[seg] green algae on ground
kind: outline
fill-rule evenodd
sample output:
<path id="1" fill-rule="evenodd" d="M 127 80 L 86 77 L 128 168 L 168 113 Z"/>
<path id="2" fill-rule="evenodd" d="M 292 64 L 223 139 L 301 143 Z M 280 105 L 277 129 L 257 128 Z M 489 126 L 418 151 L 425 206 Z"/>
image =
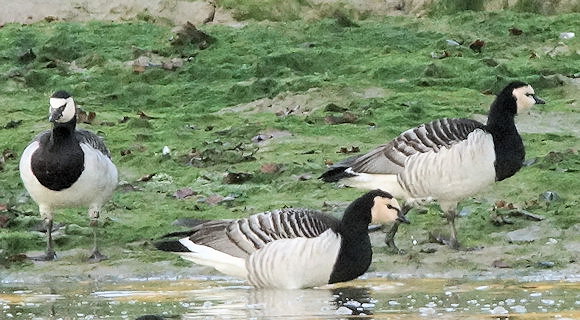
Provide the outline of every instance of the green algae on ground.
<path id="1" fill-rule="evenodd" d="M 564 42 L 566 51 L 551 57 L 547 52 L 562 42 L 558 33 L 576 29 L 579 14 L 548 16 L 507 12 L 470 12 L 435 18 L 390 17 L 356 22 L 358 27 L 342 27 L 333 20 L 250 23 L 240 28 L 216 25 L 202 27 L 218 41 L 205 50 L 187 46 L 176 50 L 170 44 L 171 31 L 165 26 L 143 22 L 105 23 L 46 22 L 29 25 L 7 24 L 0 31 L 0 100 L 6 111 L 0 125 L 23 120 L 16 128 L 0 129 L 1 147 L 18 155 L 35 134 L 50 127 L 45 118 L 47 98 L 53 90 L 68 89 L 82 108 L 97 113 L 95 123 L 79 125 L 104 135 L 120 171 L 121 185 L 103 214 L 106 227 L 103 236 L 105 247 L 125 246 L 132 242 L 152 239 L 179 228 L 170 224 L 180 217 L 231 218 L 285 206 L 322 208 L 324 204 L 340 202 L 334 212 L 361 192 L 322 183 L 315 178 L 325 170 L 325 160 L 336 161 L 348 156 L 338 152 L 342 146 L 357 146 L 362 152 L 388 140 L 405 129 L 439 117 L 465 117 L 486 112 L 495 91 L 512 79 L 529 80 L 550 104 L 536 108 L 541 112 L 562 111 L 578 118 L 576 103 L 562 87 L 546 84 L 542 77 L 557 74 L 572 76 L 580 70 L 578 37 Z M 488 212 L 496 200 L 508 200 L 544 216 L 558 228 L 566 229 L 578 223 L 576 209 L 580 187 L 577 156 L 578 135 L 552 133 L 523 134 L 529 158 L 547 159 L 551 151 L 565 155 L 563 162 L 543 161 L 522 169 L 517 175 L 461 204 L 473 207 L 473 213 L 460 220 L 460 234 L 468 246 L 502 242 L 488 237 L 491 232 L 510 231 L 533 222 L 518 220 L 515 225 L 493 226 Z M 37 219 L 37 206 L 26 196 L 18 177 L 17 157 L 6 159 L 0 178 L 0 204 L 9 204 L 10 210 L 0 212 L 11 220 L 7 228 L 1 228 L 0 254 L 8 255 L 43 246 L 43 237 L 27 234 L 31 219 Z M 316 87 L 338 95 L 348 90 L 360 92 L 367 88 L 386 88 L 382 95 L 367 97 L 351 94 L 337 104 L 356 116 L 357 121 L 336 125 L 326 123 L 327 112 L 321 107 L 298 115 L 289 110 L 277 115 L 272 112 L 213 112 L 263 98 L 273 98 L 291 92 L 308 94 L 307 90 Z M 136 53 L 146 50 L 170 57 L 185 56 L 184 66 L 173 71 L 153 67 L 135 73 L 130 65 Z M 428 230 L 442 223 L 436 208 L 425 215 L 414 215 L 412 229 Z M 87 227 L 86 211 L 70 209 L 57 213 L 55 221 Z M 90 237 L 67 235 L 58 243 L 57 250 L 90 246 Z M 250 172 L 255 176 L 244 184 L 223 184 L 223 175 L 228 172 Z M 559 193 L 562 199 L 548 206 L 528 204 L 547 189 Z M 257 144 L 251 139 L 268 130 L 282 130 L 292 134 Z M 262 164 L 279 163 L 283 170 L 274 175 L 260 172 Z M 172 193 L 188 186 L 198 194 L 185 199 L 176 199 Z M 479 38 L 486 41 L 481 53 L 470 50 L 469 44 Z M 17 57 L 30 49 L 37 58 L 24 64 Z M 215 203 L 206 199 L 216 194 L 233 200 Z M 524 30 L 520 37 L 509 33 L 512 26 Z M 146 258 L 149 248 L 131 248 Z M 461 46 L 449 46 L 445 40 L 461 41 Z M 444 59 L 434 59 L 432 55 L 447 51 Z M 170 155 L 161 154 L 165 145 L 170 148 Z M 409 235 L 403 228 L 400 238 Z M 155 174 L 150 180 L 140 178 Z"/>

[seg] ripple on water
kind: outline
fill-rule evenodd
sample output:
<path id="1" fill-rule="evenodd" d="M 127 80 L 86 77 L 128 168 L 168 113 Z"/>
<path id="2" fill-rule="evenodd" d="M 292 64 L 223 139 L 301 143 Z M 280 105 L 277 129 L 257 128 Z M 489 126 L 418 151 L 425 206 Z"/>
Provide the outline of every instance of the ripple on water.
<path id="1" fill-rule="evenodd" d="M 27 286 L 19 284 L 18 288 L 0 287 L 0 319 L 10 319 L 24 314 L 29 318 L 79 318 L 86 319 L 108 317 L 124 319 L 133 319 L 142 314 L 155 314 L 167 316 L 180 316 L 184 319 L 217 318 L 241 319 L 256 318 L 291 318 L 295 319 L 330 318 L 342 315 L 373 315 L 377 317 L 399 315 L 403 317 L 431 319 L 436 318 L 477 318 L 491 315 L 500 316 L 513 313 L 521 315 L 538 313 L 553 319 L 580 318 L 576 310 L 580 302 L 576 293 L 580 287 L 579 283 L 553 282 L 535 283 L 485 282 L 439 279 L 418 280 L 414 279 L 391 281 L 384 279 L 365 279 L 335 286 L 306 290 L 262 290 L 254 289 L 239 281 L 201 281 L 197 280 L 177 281 L 144 281 L 125 283 L 76 283 L 68 287 L 55 285 L 48 287 L 35 285 Z M 54 317 L 46 312 L 54 309 Z"/>

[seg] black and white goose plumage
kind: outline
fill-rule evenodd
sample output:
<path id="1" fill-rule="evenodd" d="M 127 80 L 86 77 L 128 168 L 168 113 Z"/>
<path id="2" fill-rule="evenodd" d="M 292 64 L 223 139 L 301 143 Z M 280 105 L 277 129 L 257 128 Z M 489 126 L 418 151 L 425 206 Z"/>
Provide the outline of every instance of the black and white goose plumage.
<path id="1" fill-rule="evenodd" d="M 41 133 L 29 144 L 23 152 L 20 161 L 20 176 L 27 191 L 39 207 L 40 214 L 44 221 L 47 233 L 47 245 L 45 255 L 34 259 L 41 260 L 53 260 L 55 255 L 52 237 L 52 229 L 55 210 L 60 208 L 87 207 L 94 234 L 94 247 L 90 257 L 90 261 L 99 261 L 107 258 L 99 252 L 97 240 L 97 230 L 99 214 L 104 204 L 110 200 L 117 185 L 118 174 L 116 167 L 111 160 L 109 151 L 101 138 L 89 131 L 81 129 L 76 129 L 76 105 L 70 94 L 64 91 L 57 91 L 50 98 L 49 121 L 53 123 L 53 129 Z"/>
<path id="2" fill-rule="evenodd" d="M 503 180 L 515 174 L 522 166 L 525 154 L 524 145 L 515 125 L 515 115 L 526 111 L 535 104 L 542 104 L 546 102 L 536 96 L 532 87 L 525 83 L 517 81 L 509 84 L 498 94 L 491 106 L 486 125 L 472 119 L 441 119 L 407 130 L 389 142 L 376 148 L 365 154 L 349 158 L 330 167 L 320 178 L 326 182 L 340 182 L 348 186 L 366 189 L 380 189 L 389 191 L 395 196 L 406 200 L 404 212 L 414 203 L 434 200 L 438 201 L 451 226 L 451 236 L 448 244 L 454 248 L 459 248 L 454 220 L 459 201 L 480 191 L 494 182 Z M 396 249 L 393 239 L 398 227 L 396 222 L 386 238 L 386 243 Z"/>
<path id="3" fill-rule="evenodd" d="M 174 241 L 160 241 L 154 245 L 160 250 L 177 252 L 183 258 L 198 264 L 214 267 L 220 272 L 233 276 L 247 279 L 254 287 L 269 288 L 294 289 L 311 287 L 352 280 L 367 271 L 372 259 L 372 250 L 367 228 L 370 223 L 385 223 L 399 220 L 406 222 L 405 216 L 401 212 L 397 202 L 389 193 L 379 190 L 373 190 L 355 200 L 347 207 L 341 220 L 313 210 L 288 208 L 256 214 L 244 219 L 210 221 L 197 226 L 190 231 L 186 232 L 188 236 Z"/>

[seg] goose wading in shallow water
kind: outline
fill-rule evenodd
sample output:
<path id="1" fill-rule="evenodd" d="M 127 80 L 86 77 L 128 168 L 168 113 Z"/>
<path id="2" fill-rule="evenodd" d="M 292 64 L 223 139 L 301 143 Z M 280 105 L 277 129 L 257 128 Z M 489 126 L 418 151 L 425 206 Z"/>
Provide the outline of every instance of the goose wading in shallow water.
<path id="1" fill-rule="evenodd" d="M 100 261 L 107 258 L 99 252 L 97 237 L 98 218 L 102 207 L 112 196 L 117 184 L 117 169 L 111 160 L 109 152 L 101 138 L 89 131 L 81 129 L 76 129 L 76 105 L 70 94 L 64 91 L 57 91 L 50 98 L 49 121 L 53 123 L 53 129 L 44 132 L 36 136 L 23 152 L 20 161 L 20 175 L 26 189 L 34 201 L 38 204 L 40 213 L 46 227 L 47 239 L 47 245 L 45 255 L 31 259 L 38 260 L 52 260 L 56 257 L 52 237 L 53 217 L 56 209 L 63 208 L 88 207 L 88 212 L 93 229 L 94 247 L 89 259 L 91 261 Z"/>
<path id="2" fill-rule="evenodd" d="M 379 190 L 373 190 L 353 201 L 346 209 L 341 220 L 313 210 L 290 208 L 255 214 L 247 218 L 235 220 L 216 220 L 203 223 L 186 232 L 173 233 L 167 236 L 188 235 L 178 240 L 156 242 L 155 246 L 160 250 L 176 252 L 183 258 L 202 265 L 210 266 L 225 274 L 246 279 L 254 286 L 264 288 L 295 289 L 312 287 L 355 279 L 367 271 L 372 259 L 372 250 L 367 228 L 370 223 L 387 223 L 397 220 L 407 222 L 396 200 L 389 193 Z"/>
<path id="3" fill-rule="evenodd" d="M 535 104 L 544 104 L 544 101 L 536 96 L 532 87 L 525 83 L 517 81 L 509 84 L 502 89 L 491 106 L 486 125 L 472 119 L 441 119 L 407 130 L 389 142 L 378 147 L 365 154 L 346 159 L 330 167 L 320 178 L 326 182 L 340 182 L 347 186 L 365 189 L 380 189 L 389 191 L 395 196 L 406 200 L 403 210 L 405 214 L 413 203 L 437 200 L 442 208 L 451 227 L 451 234 L 447 245 L 456 249 L 460 248 L 455 225 L 456 210 L 459 201 L 480 191 L 494 182 L 503 180 L 512 176 L 522 167 L 525 154 L 524 145 L 515 125 L 514 118 L 516 114 L 525 112 Z M 398 250 L 393 240 L 399 225 L 395 222 L 385 240 L 391 248 Z"/>

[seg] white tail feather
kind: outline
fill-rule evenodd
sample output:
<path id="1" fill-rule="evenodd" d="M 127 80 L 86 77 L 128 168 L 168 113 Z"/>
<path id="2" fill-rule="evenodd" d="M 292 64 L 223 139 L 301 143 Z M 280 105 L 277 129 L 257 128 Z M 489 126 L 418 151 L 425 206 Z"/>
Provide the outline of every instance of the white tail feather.
<path id="1" fill-rule="evenodd" d="M 356 188 L 372 190 L 375 189 L 379 189 L 387 191 L 396 197 L 406 198 L 408 196 L 406 192 L 402 189 L 397 179 L 397 175 L 393 174 L 373 174 L 354 172 L 350 167 L 345 171 L 357 175 L 352 177 L 342 179 L 340 182 L 345 184 L 347 186 Z"/>
<path id="2" fill-rule="evenodd" d="M 225 274 L 246 279 L 247 277 L 247 272 L 244 259 L 232 256 L 207 246 L 199 245 L 194 243 L 188 238 L 183 238 L 178 241 L 192 252 L 180 252 L 178 253 L 182 258 L 198 264 L 212 267 Z"/>

